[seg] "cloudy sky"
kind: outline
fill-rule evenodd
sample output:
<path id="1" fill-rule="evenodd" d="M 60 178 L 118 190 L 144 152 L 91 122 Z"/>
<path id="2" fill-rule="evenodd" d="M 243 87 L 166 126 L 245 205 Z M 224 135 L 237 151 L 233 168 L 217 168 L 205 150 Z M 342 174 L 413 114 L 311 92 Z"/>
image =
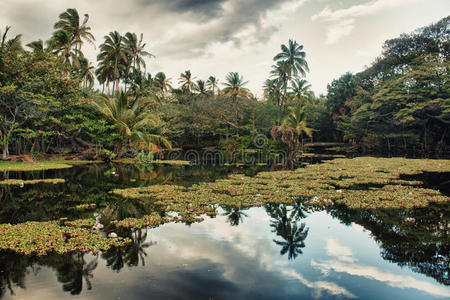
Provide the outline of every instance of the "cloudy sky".
<path id="1" fill-rule="evenodd" d="M 311 71 L 307 76 L 317 94 L 325 92 L 327 83 L 347 71 L 358 72 L 371 63 L 381 52 L 383 41 L 437 21 L 450 14 L 450 1 L 444 0 L 249 0 L 77 0 L 0 0 L 0 27 L 11 25 L 14 33 L 22 33 L 25 42 L 37 39 L 48 39 L 60 12 L 70 7 L 76 7 L 80 14 L 88 13 L 90 17 L 89 23 L 98 43 L 102 42 L 104 35 L 111 31 L 143 33 L 150 52 L 157 57 L 148 62 L 147 70 L 152 73 L 163 71 L 177 83 L 180 72 L 190 69 L 197 79 L 206 79 L 211 74 L 222 80 L 229 71 L 237 71 L 250 81 L 248 85 L 256 94 L 261 95 L 261 86 L 269 74 L 273 56 L 279 51 L 280 44 L 285 43 L 291 38 L 304 45 Z M 96 54 L 94 47 L 86 45 L 83 50 L 90 59 L 95 60 Z"/>

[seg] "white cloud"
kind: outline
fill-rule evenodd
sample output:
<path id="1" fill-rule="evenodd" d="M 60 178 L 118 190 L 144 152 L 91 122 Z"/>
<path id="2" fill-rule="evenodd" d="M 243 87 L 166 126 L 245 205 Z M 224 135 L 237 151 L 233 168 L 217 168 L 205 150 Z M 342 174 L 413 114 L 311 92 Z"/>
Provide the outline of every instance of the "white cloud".
<path id="1" fill-rule="evenodd" d="M 383 282 L 392 287 L 401 288 L 409 288 L 416 289 L 434 296 L 437 297 L 450 297 L 450 289 L 433 283 L 417 279 L 410 276 L 401 275 L 382 270 L 376 267 L 358 264 L 353 252 L 350 248 L 341 244 L 336 239 L 328 239 L 326 247 L 327 253 L 331 258 L 322 262 L 311 260 L 311 266 L 312 266 L 320 270 L 323 274 L 328 275 L 332 271 L 349 274 L 349 275 L 362 277 Z"/>
<path id="2" fill-rule="evenodd" d="M 321 21 L 329 24 L 327 31 L 327 37 L 326 44 L 334 44 L 340 41 L 344 37 L 350 35 L 355 27 L 355 23 L 358 18 L 374 15 L 382 12 L 402 5 L 411 3 L 417 0 L 375 0 L 367 3 L 355 5 L 348 8 L 339 9 L 335 10 L 331 10 L 329 6 L 326 6 L 322 11 L 310 17 L 312 21 Z"/>

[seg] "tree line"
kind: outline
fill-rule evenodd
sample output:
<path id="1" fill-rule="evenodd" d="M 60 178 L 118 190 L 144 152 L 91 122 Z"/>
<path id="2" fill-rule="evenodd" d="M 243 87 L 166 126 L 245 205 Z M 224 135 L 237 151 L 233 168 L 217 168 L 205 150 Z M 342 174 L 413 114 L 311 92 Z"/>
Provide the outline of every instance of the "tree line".
<path id="1" fill-rule="evenodd" d="M 263 134 L 269 138 L 266 149 L 287 149 L 291 156 L 304 149 L 304 140 L 350 143 L 353 151 L 389 154 L 426 154 L 448 150 L 450 113 L 448 71 L 449 34 L 448 29 L 449 18 L 398 38 L 386 41 L 382 55 L 368 68 L 357 74 L 346 73 L 328 85 L 327 95 L 316 96 L 305 78 L 309 70 L 304 47 L 292 39 L 282 45 L 280 53 L 274 53 L 272 69 L 263 87 L 264 95 L 258 100 L 247 87 L 247 81 L 238 72 L 230 72 L 221 83 L 213 74 L 205 80 L 196 78 L 189 69 L 179 75 L 177 88 L 164 72 L 152 74 L 146 69 L 146 59 L 154 59 L 142 34 L 110 32 L 98 48 L 96 68 L 83 54 L 83 45 L 97 41 L 90 31 L 88 14 L 81 17 L 76 9 L 68 9 L 59 15 L 52 35 L 47 41 L 37 40 L 22 46 L 20 35 L 9 37 L 9 26 L 0 35 L 0 142 L 3 152 L 2 158 L 7 160 L 10 154 L 75 153 L 86 153 L 105 149 L 119 155 L 135 155 L 139 152 L 160 153 L 163 148 L 205 148 L 212 147 L 221 149 L 254 148 L 253 137 Z"/>

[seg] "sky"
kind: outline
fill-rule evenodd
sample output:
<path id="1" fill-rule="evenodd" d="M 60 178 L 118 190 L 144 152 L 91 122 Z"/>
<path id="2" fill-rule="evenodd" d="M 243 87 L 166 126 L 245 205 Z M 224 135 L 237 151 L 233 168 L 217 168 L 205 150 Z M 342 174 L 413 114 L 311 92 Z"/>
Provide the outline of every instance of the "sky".
<path id="1" fill-rule="evenodd" d="M 189 69 L 195 78 L 205 80 L 212 74 L 222 82 L 228 72 L 239 72 L 248 82 L 248 86 L 257 96 L 261 96 L 263 83 L 269 76 L 273 58 L 280 50 L 280 46 L 292 39 L 303 45 L 310 70 L 306 77 L 316 94 L 326 93 L 327 84 L 346 72 L 359 72 L 381 54 L 383 42 L 435 22 L 450 14 L 450 1 L 445 0 L 250 0 L 76 0 L 0 0 L 0 31 L 7 25 L 12 26 L 11 34 L 22 34 L 24 43 L 39 39 L 47 40 L 53 31 L 53 26 L 61 12 L 68 8 L 76 8 L 80 15 L 89 14 L 89 24 L 96 39 L 96 47 L 85 43 L 82 50 L 90 60 L 95 62 L 98 46 L 109 32 L 116 30 L 123 34 L 127 32 L 143 33 L 147 48 L 155 57 L 148 60 L 147 71 L 153 74 L 164 71 L 176 87 L 180 73 Z"/>

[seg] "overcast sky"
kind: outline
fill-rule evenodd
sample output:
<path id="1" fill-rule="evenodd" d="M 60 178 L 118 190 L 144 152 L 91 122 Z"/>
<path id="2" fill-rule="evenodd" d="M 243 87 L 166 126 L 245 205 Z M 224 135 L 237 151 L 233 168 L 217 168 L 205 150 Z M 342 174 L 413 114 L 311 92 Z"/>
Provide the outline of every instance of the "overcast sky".
<path id="1" fill-rule="evenodd" d="M 107 33 L 116 29 L 123 34 L 129 31 L 143 33 L 149 51 L 157 57 L 148 61 L 147 70 L 152 73 L 163 71 L 177 83 L 180 72 L 190 69 L 197 79 L 207 79 L 209 75 L 215 75 L 223 82 L 225 75 L 232 71 L 238 72 L 249 81 L 248 87 L 261 96 L 261 86 L 269 74 L 273 56 L 279 51 L 280 45 L 292 38 L 303 44 L 311 71 L 306 77 L 317 94 L 326 92 L 326 84 L 347 71 L 358 72 L 368 65 L 381 53 L 382 45 L 385 40 L 437 21 L 450 14 L 450 1 L 446 0 L 246 0 L 79 0 L 0 0 L 0 26 L 12 25 L 12 33 L 22 33 L 24 42 L 40 39 L 47 40 L 51 34 L 59 13 L 70 7 L 75 7 L 81 15 L 87 13 L 90 17 L 90 25 L 99 45 Z M 85 45 L 82 51 L 95 62 L 96 50 L 91 46 Z"/>

